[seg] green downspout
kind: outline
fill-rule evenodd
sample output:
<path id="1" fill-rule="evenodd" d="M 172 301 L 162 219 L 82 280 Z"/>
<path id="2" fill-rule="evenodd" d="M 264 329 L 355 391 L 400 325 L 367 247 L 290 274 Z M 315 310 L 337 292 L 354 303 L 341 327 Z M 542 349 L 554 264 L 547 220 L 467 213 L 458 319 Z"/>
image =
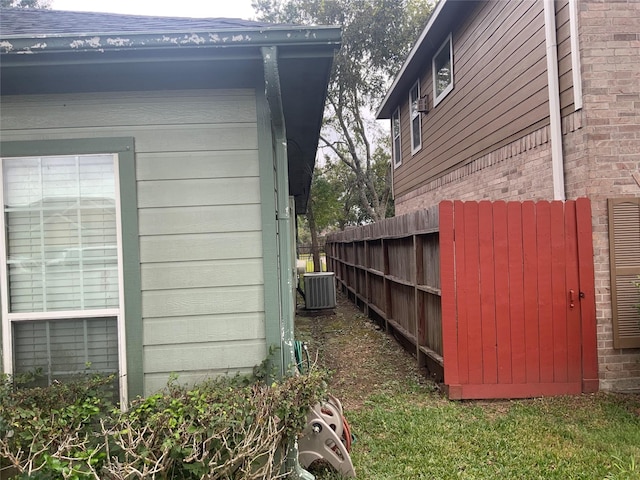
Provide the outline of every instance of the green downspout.
<path id="1" fill-rule="evenodd" d="M 278 260 L 279 271 L 281 330 L 283 374 L 292 373 L 294 364 L 294 353 L 293 330 L 294 308 L 292 294 L 293 285 L 292 280 L 293 269 L 291 259 L 291 252 L 293 248 L 290 237 L 290 231 L 292 224 L 289 202 L 287 146 L 277 58 L 277 47 L 263 47 L 262 52 L 264 64 L 266 97 L 271 111 L 276 172 L 276 192 Z"/>
<path id="2" fill-rule="evenodd" d="M 276 199 L 278 258 L 279 274 L 280 316 L 281 338 L 283 375 L 295 374 L 294 333 L 294 319 L 295 309 L 293 293 L 293 280 L 295 273 L 292 258 L 293 245 L 290 232 L 293 227 L 292 212 L 289 199 L 287 146 L 285 125 L 278 65 L 278 52 L 277 47 L 261 47 L 265 78 L 265 91 L 271 114 L 276 172 Z M 300 467 L 298 460 L 298 450 L 296 444 L 289 455 L 287 462 L 287 470 L 292 472 L 292 479 L 313 480 L 315 477 Z"/>

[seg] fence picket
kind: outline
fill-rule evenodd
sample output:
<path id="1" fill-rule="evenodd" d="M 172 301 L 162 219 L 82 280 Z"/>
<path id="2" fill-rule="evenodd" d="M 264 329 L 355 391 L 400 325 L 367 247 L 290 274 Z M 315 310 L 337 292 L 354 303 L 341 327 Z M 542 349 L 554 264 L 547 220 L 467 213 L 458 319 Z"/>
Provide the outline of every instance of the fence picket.
<path id="1" fill-rule="evenodd" d="M 493 207 L 493 225 L 494 233 L 493 237 L 494 249 L 495 289 L 495 308 L 497 351 L 497 383 L 512 383 L 512 320 L 510 316 L 510 305 L 514 292 L 510 283 L 510 273 L 509 244 L 507 214 L 507 206 L 505 202 L 494 202 Z"/>
<path id="2" fill-rule="evenodd" d="M 552 258 L 551 262 L 552 274 L 552 303 L 553 339 L 552 348 L 554 360 L 553 377 L 554 382 L 567 382 L 568 378 L 567 373 L 567 295 L 565 236 L 565 223 L 564 202 L 555 201 L 550 204 L 551 226 L 551 246 Z"/>
<path id="3" fill-rule="evenodd" d="M 522 211 L 522 204 L 518 202 L 511 202 L 507 205 L 508 251 L 509 274 L 508 279 L 510 295 L 509 304 L 509 314 L 511 330 L 511 350 L 512 382 L 516 384 L 526 384 L 526 347 L 525 314 L 524 263 L 524 251 Z"/>
<path id="4" fill-rule="evenodd" d="M 467 295 L 467 341 L 469 381 L 470 384 L 483 384 L 483 354 L 481 341 L 476 341 L 482 338 L 482 326 L 479 267 L 480 263 L 479 232 L 478 205 L 475 201 L 462 204 L 461 210 L 464 214 L 465 232 L 465 264 L 464 279 Z M 464 301 L 463 297 L 458 296 L 458 301 Z M 475 340 L 469 342 L 469 338 Z"/>
<path id="5" fill-rule="evenodd" d="M 543 201 L 537 204 L 537 235 L 538 277 L 538 304 L 539 314 L 538 319 L 540 362 L 540 382 L 545 383 L 553 383 L 553 306 L 551 241 L 551 219 L 549 202 Z"/>
<path id="6" fill-rule="evenodd" d="M 537 216 L 536 206 L 531 200 L 522 203 L 522 218 L 524 265 L 524 305 L 525 335 L 526 383 L 540 383 L 540 355 L 538 329 L 539 318 L 538 285 L 538 265 Z"/>
<path id="7" fill-rule="evenodd" d="M 458 311 L 456 317 L 456 289 L 455 256 L 457 252 L 453 249 L 458 247 L 458 242 L 454 242 L 454 204 L 450 202 L 440 202 L 440 255 L 441 275 L 440 280 L 442 295 L 442 317 L 451 319 L 457 318 L 458 322 L 449 321 L 442 324 L 442 349 L 444 357 L 451 359 L 447 361 L 447 375 L 446 382 L 451 385 L 457 385 L 461 383 L 460 375 L 461 367 L 466 371 L 466 363 L 464 367 L 460 364 L 467 358 L 458 347 L 458 342 L 461 316 L 462 312 Z"/>
<path id="8" fill-rule="evenodd" d="M 482 342 L 482 354 L 483 384 L 498 384 L 497 365 L 496 311 L 495 267 L 496 255 L 494 240 L 494 231 L 493 204 L 488 201 L 481 201 L 478 205 L 478 244 L 480 277 L 479 281 L 480 301 L 480 312 L 481 324 L 480 331 Z"/>
<path id="9" fill-rule="evenodd" d="M 565 242 L 567 265 L 566 263 L 567 281 L 567 288 L 574 291 L 570 298 L 573 302 L 573 308 L 570 304 L 567 309 L 567 332 L 568 342 L 567 363 L 568 367 L 567 376 L 569 382 L 581 382 L 581 349 L 579 343 L 570 340 L 581 337 L 580 326 L 580 321 L 581 303 L 579 295 L 580 290 L 577 235 L 576 220 L 576 206 L 575 201 L 567 201 L 565 209 Z"/>
<path id="10" fill-rule="evenodd" d="M 582 392 L 597 392 L 599 385 L 598 370 L 595 296 L 592 227 L 591 219 L 592 215 L 590 201 L 585 198 L 576 199 L 576 213 L 580 284 L 582 357 Z"/>

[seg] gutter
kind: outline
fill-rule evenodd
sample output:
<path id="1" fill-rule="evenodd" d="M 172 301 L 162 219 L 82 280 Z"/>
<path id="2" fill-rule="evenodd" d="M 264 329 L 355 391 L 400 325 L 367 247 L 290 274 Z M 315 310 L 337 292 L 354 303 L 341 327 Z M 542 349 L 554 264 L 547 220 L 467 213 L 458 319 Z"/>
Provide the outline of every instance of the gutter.
<path id="1" fill-rule="evenodd" d="M 200 47 L 295 46 L 303 46 L 315 44 L 340 45 L 340 29 L 335 27 L 279 27 L 246 28 L 217 30 L 140 33 L 122 32 L 87 34 L 71 34 L 19 35 L 0 38 L 0 54 L 31 54 L 43 52 L 100 52 L 127 50 L 148 50 L 169 48 Z"/>
<path id="2" fill-rule="evenodd" d="M 550 133 L 552 164 L 552 172 L 554 200 L 559 200 L 564 201 L 566 197 L 564 181 L 564 163 L 562 141 L 562 134 L 560 104 L 559 81 L 557 53 L 557 36 L 555 12 L 555 4 L 554 0 L 543 0 L 544 4 L 545 31 L 548 80 L 549 101 L 550 119 Z"/>

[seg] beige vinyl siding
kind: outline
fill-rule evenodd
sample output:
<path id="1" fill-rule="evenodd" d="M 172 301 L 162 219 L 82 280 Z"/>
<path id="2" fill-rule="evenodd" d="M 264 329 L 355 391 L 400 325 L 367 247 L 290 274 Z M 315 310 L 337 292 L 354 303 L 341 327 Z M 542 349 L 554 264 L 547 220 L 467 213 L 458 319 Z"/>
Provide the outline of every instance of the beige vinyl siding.
<path id="1" fill-rule="evenodd" d="M 572 60 L 571 41 L 570 8 L 568 0 L 556 1 L 556 18 L 558 53 L 558 67 L 560 96 L 561 114 L 564 118 L 564 116 L 574 111 L 573 82 Z"/>
<path id="2" fill-rule="evenodd" d="M 187 91 L 3 97 L 2 110 L 3 140 L 56 139 L 131 136 L 135 139 L 144 340 L 145 395 L 165 385 L 170 373 L 176 373 L 182 381 L 195 381 L 210 375 L 249 371 L 266 357 L 260 190 L 255 93 L 251 90 Z"/>
<path id="3" fill-rule="evenodd" d="M 430 97 L 431 111 L 422 117 L 423 147 L 412 159 L 394 172 L 396 195 L 401 196 L 435 178 L 506 144 L 538 128 L 548 121 L 548 101 L 543 8 L 541 3 L 521 0 L 505 2 L 480 2 L 475 10 L 453 34 L 454 88 L 444 100 L 434 108 Z M 432 92 L 431 61 L 427 59 L 423 76 L 422 91 Z M 403 106 L 401 117 L 407 118 L 407 106 Z M 411 150 L 403 150 L 403 159 L 407 157 Z M 409 130 L 402 130 L 405 137 Z"/>

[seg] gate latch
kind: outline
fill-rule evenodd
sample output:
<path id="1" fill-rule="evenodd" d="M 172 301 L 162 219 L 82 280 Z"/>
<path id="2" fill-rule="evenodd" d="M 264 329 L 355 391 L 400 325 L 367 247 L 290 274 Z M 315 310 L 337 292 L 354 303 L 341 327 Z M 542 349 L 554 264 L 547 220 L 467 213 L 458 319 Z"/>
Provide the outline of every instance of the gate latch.
<path id="1" fill-rule="evenodd" d="M 570 308 L 574 308 L 575 306 L 575 292 L 572 288 L 570 291 L 569 289 L 569 296 Z"/>

